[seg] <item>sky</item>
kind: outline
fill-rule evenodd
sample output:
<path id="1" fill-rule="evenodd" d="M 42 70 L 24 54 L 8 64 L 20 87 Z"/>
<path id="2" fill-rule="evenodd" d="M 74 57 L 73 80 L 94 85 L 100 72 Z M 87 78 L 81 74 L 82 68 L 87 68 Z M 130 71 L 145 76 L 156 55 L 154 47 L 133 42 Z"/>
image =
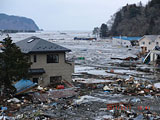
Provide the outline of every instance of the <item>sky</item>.
<path id="1" fill-rule="evenodd" d="M 0 13 L 4 13 L 10 15 L 14 15 L 27 17 L 33 19 L 40 29 L 49 30 L 91 30 L 95 27 L 99 27 L 102 23 L 106 23 L 110 18 L 111 14 L 112 15 L 128 3 L 129 4 L 137 3 L 141 1 L 144 5 L 150 0 L 0 0 Z"/>

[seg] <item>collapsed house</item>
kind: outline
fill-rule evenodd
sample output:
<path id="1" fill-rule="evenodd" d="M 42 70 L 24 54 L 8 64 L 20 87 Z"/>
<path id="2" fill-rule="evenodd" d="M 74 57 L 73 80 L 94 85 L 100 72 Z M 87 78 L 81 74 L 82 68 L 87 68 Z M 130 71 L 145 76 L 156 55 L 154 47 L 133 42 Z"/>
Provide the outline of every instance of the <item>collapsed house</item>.
<path id="1" fill-rule="evenodd" d="M 113 45 L 117 45 L 126 47 L 133 46 L 138 46 L 138 44 L 139 46 L 138 41 L 141 37 L 123 37 L 119 36 L 121 37 L 113 37 L 112 39 L 112 43 Z"/>
<path id="2" fill-rule="evenodd" d="M 143 63 L 148 64 L 153 64 L 153 65 L 158 67 L 159 65 L 160 67 L 160 47 L 158 46 L 157 46 L 147 54 L 143 61 Z"/>
<path id="3" fill-rule="evenodd" d="M 61 82 L 62 80 L 67 82 L 71 82 L 72 78 L 71 80 L 72 73 L 74 72 L 74 63 L 66 60 L 66 52 L 70 52 L 71 50 L 56 44 L 34 36 L 28 38 L 18 42 L 15 44 L 20 48 L 22 52 L 29 56 L 29 61 L 32 62 L 31 69 L 30 67 L 29 73 L 33 76 L 29 79 L 31 80 L 35 83 L 36 83 L 42 86 L 46 86 L 50 85 L 55 84 L 58 82 Z"/>

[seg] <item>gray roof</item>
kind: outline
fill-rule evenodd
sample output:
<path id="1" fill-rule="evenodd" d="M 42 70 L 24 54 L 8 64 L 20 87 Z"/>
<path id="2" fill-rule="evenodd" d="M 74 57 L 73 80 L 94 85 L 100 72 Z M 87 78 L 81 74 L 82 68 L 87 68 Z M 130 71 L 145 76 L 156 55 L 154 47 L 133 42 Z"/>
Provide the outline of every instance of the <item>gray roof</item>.
<path id="1" fill-rule="evenodd" d="M 145 35 L 139 40 L 143 40 L 141 39 L 146 38 L 152 41 L 153 42 L 156 40 L 159 35 Z"/>
<path id="2" fill-rule="evenodd" d="M 37 37 L 35 36 L 31 36 L 33 37 L 30 37 L 16 43 L 17 46 L 20 47 L 21 51 L 24 53 L 37 53 L 52 52 L 70 52 L 71 50 L 61 46 L 45 40 Z"/>

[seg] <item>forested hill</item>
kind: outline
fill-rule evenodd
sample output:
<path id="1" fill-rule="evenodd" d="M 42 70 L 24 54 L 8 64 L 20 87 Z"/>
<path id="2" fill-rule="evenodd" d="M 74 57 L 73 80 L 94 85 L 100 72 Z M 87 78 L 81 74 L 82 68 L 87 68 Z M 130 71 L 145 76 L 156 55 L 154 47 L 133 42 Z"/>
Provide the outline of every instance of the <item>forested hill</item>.
<path id="1" fill-rule="evenodd" d="M 160 0 L 151 0 L 146 6 L 142 6 L 142 5 L 140 2 L 139 5 L 134 4 L 125 6 L 119 11 L 114 15 L 114 19 L 113 23 L 109 32 L 110 35 L 115 36 L 121 35 L 126 36 L 142 36 L 146 34 L 160 34 Z"/>
<path id="2" fill-rule="evenodd" d="M 0 30 L 25 30 L 23 31 L 27 30 L 25 31 L 29 30 L 33 30 L 35 31 L 40 29 L 38 27 L 33 20 L 25 17 L 14 16 L 10 16 L 5 14 L 0 14 Z"/>

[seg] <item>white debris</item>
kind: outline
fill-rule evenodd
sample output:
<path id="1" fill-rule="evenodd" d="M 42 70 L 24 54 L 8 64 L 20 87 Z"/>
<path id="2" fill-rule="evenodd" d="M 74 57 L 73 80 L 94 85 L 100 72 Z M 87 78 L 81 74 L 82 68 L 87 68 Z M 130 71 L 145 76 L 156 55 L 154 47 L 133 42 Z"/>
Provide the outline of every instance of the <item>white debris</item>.
<path id="1" fill-rule="evenodd" d="M 108 119 L 112 119 L 114 117 L 110 115 L 105 115 L 103 116 L 99 116 L 96 118 L 95 119 L 95 120 L 99 120 Z"/>
<path id="2" fill-rule="evenodd" d="M 19 103 L 21 101 L 19 99 L 15 98 L 11 99 L 6 101 L 8 102 L 12 102 Z"/>
<path id="3" fill-rule="evenodd" d="M 135 98 L 131 99 L 131 102 L 136 103 L 142 101 L 138 98 Z"/>
<path id="4" fill-rule="evenodd" d="M 144 91 L 140 91 L 139 93 L 144 94 Z"/>
<path id="5" fill-rule="evenodd" d="M 160 88 L 160 83 L 156 83 L 153 85 L 157 88 Z"/>
<path id="6" fill-rule="evenodd" d="M 36 88 L 39 90 L 43 90 L 43 87 L 39 86 Z"/>
<path id="7" fill-rule="evenodd" d="M 152 85 L 150 84 L 145 87 L 147 88 L 152 88 Z"/>
<path id="8" fill-rule="evenodd" d="M 102 83 L 113 82 L 113 80 L 109 80 L 99 79 L 92 79 L 94 78 L 90 79 L 78 78 L 72 79 L 73 81 L 73 82 L 86 83 Z"/>
<path id="9" fill-rule="evenodd" d="M 80 99 L 74 101 L 74 104 L 80 104 L 94 101 L 105 102 L 107 101 L 104 99 L 103 99 L 96 97 L 85 95 L 86 96 L 81 96 Z"/>
<path id="10" fill-rule="evenodd" d="M 106 85 L 107 86 L 104 86 L 103 90 L 112 90 L 114 89 L 110 88 Z"/>
<path id="11" fill-rule="evenodd" d="M 21 119 L 25 116 L 22 114 L 18 115 L 17 114 L 16 119 Z"/>
<path id="12" fill-rule="evenodd" d="M 0 116 L 0 120 L 16 120 L 14 118 L 6 116 Z"/>

